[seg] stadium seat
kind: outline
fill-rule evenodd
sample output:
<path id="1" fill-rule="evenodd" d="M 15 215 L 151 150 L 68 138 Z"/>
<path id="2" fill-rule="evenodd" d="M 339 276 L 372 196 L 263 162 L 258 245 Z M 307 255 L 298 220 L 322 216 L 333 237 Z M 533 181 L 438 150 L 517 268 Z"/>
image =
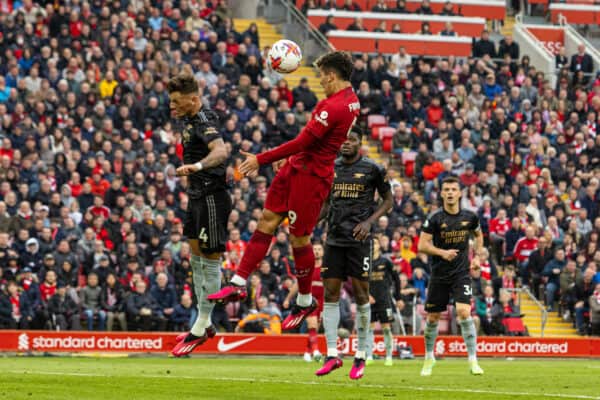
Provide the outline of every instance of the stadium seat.
<path id="1" fill-rule="evenodd" d="M 387 126 L 385 127 L 380 127 L 379 130 L 379 138 L 382 142 L 385 139 L 392 139 L 396 132 L 396 129 L 392 127 Z"/>
<path id="2" fill-rule="evenodd" d="M 385 21 L 390 29 L 393 24 L 400 24 L 403 33 L 413 33 L 418 32 L 424 22 L 429 23 L 431 30 L 434 34 L 440 33 L 445 27 L 446 22 L 451 22 L 455 31 L 459 36 L 478 37 L 485 27 L 486 21 L 484 18 L 474 17 L 427 15 L 421 15 L 397 13 L 357 12 L 330 10 L 309 10 L 307 14 L 309 21 L 315 26 L 319 26 L 325 22 L 328 16 L 333 15 L 337 26 L 341 27 L 345 27 L 349 25 L 358 17 L 362 18 L 364 27 L 370 32 L 377 28 L 381 21 Z"/>
<path id="3" fill-rule="evenodd" d="M 600 5 L 576 4 L 568 4 L 552 3 L 549 7 L 552 23 L 559 23 L 559 16 L 561 15 L 566 18 L 568 23 L 577 24 L 598 24 L 600 21 Z"/>
<path id="4" fill-rule="evenodd" d="M 384 137 L 382 140 L 382 151 L 385 153 L 390 153 L 392 152 L 393 142 L 392 144 L 393 139 L 390 137 Z"/>
<path id="5" fill-rule="evenodd" d="M 358 53 L 368 53 L 395 54 L 400 46 L 403 46 L 409 54 L 415 55 L 449 57 L 447 56 L 463 57 L 467 57 L 471 55 L 472 49 L 472 38 L 466 37 L 435 36 L 431 35 L 384 33 L 379 33 L 356 31 L 333 30 L 327 33 L 329 42 L 337 49 Z"/>
<path id="6" fill-rule="evenodd" d="M 506 3 L 503 1 L 494 0 L 482 2 L 467 0 L 452 0 L 453 7 L 453 11 L 458 14 L 468 17 L 482 17 L 491 20 L 504 20 L 506 13 Z M 448 0 L 431 0 L 430 5 L 433 13 L 437 14 L 441 13 L 444 5 Z M 360 6 L 362 10 L 370 10 L 378 2 L 375 0 L 353 0 L 353 2 Z M 406 0 L 406 8 L 408 12 L 413 13 L 420 7 L 422 0 Z M 396 0 L 386 0 L 388 7 L 396 7 Z M 297 2 L 298 9 L 303 6 L 306 0 L 301 0 Z M 336 0 L 337 6 L 343 6 L 345 0 Z"/>
<path id="7" fill-rule="evenodd" d="M 368 127 L 372 129 L 372 128 L 381 126 L 385 126 L 387 125 L 387 121 L 385 116 L 376 114 L 374 115 L 369 115 L 367 119 L 367 121 Z"/>

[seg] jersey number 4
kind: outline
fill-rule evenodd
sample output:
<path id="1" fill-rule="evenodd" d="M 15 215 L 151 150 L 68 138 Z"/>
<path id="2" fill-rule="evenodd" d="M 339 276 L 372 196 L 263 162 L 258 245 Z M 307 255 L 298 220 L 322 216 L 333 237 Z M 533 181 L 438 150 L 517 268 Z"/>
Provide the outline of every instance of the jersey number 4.
<path id="1" fill-rule="evenodd" d="M 200 232 L 198 236 L 199 239 L 205 243 L 208 242 L 208 237 L 206 233 L 205 228 L 203 227 Z"/>

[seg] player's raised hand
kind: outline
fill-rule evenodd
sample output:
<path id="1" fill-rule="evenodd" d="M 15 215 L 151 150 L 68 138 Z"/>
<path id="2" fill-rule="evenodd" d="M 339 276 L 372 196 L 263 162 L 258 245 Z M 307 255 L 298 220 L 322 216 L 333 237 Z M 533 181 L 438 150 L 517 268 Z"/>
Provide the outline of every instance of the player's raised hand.
<path id="1" fill-rule="evenodd" d="M 451 261 L 457 257 L 459 251 L 456 249 L 449 249 L 444 251 L 441 257 L 447 261 Z"/>
<path id="2" fill-rule="evenodd" d="M 260 166 L 257 159 L 256 155 L 240 150 L 240 154 L 241 154 L 247 158 L 242 162 L 239 168 L 240 172 L 246 176 L 250 176 L 258 172 Z"/>
<path id="3" fill-rule="evenodd" d="M 192 164 L 186 164 L 176 169 L 176 175 L 179 176 L 186 176 L 194 173 L 197 172 L 198 168 L 196 165 Z"/>

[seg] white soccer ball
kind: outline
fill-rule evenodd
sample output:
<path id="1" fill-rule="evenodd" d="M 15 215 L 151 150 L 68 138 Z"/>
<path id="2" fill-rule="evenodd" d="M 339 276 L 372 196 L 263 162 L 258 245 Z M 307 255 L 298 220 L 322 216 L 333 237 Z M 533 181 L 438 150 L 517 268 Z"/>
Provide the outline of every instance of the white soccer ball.
<path id="1" fill-rule="evenodd" d="M 268 54 L 268 61 L 272 69 L 282 74 L 290 73 L 296 70 L 300 65 L 302 58 L 301 48 L 293 41 L 284 39 L 285 40 L 280 40 L 273 44 Z"/>

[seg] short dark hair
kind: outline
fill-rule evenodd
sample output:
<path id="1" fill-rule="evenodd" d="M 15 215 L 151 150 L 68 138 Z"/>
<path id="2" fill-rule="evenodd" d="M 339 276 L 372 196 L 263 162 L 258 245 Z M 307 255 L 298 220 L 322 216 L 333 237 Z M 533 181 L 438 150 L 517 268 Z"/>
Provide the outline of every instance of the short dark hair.
<path id="1" fill-rule="evenodd" d="M 167 89 L 169 93 L 178 92 L 184 95 L 189 94 L 198 93 L 199 88 L 196 80 L 194 76 L 189 74 L 180 74 L 170 79 L 167 85 Z"/>
<path id="2" fill-rule="evenodd" d="M 358 136 L 359 140 L 362 140 L 364 132 L 363 131 L 361 127 L 355 124 L 351 128 L 350 133 Z"/>
<path id="3" fill-rule="evenodd" d="M 352 73 L 353 67 L 352 58 L 349 53 L 341 51 L 333 51 L 318 58 L 315 62 L 316 66 L 324 71 L 328 72 L 333 71 L 341 79 L 345 81 L 349 81 Z"/>
<path id="4" fill-rule="evenodd" d="M 459 184 L 460 186 L 460 181 L 457 176 L 452 175 L 448 175 L 450 176 L 445 177 L 442 182 L 442 186 L 445 184 Z"/>

